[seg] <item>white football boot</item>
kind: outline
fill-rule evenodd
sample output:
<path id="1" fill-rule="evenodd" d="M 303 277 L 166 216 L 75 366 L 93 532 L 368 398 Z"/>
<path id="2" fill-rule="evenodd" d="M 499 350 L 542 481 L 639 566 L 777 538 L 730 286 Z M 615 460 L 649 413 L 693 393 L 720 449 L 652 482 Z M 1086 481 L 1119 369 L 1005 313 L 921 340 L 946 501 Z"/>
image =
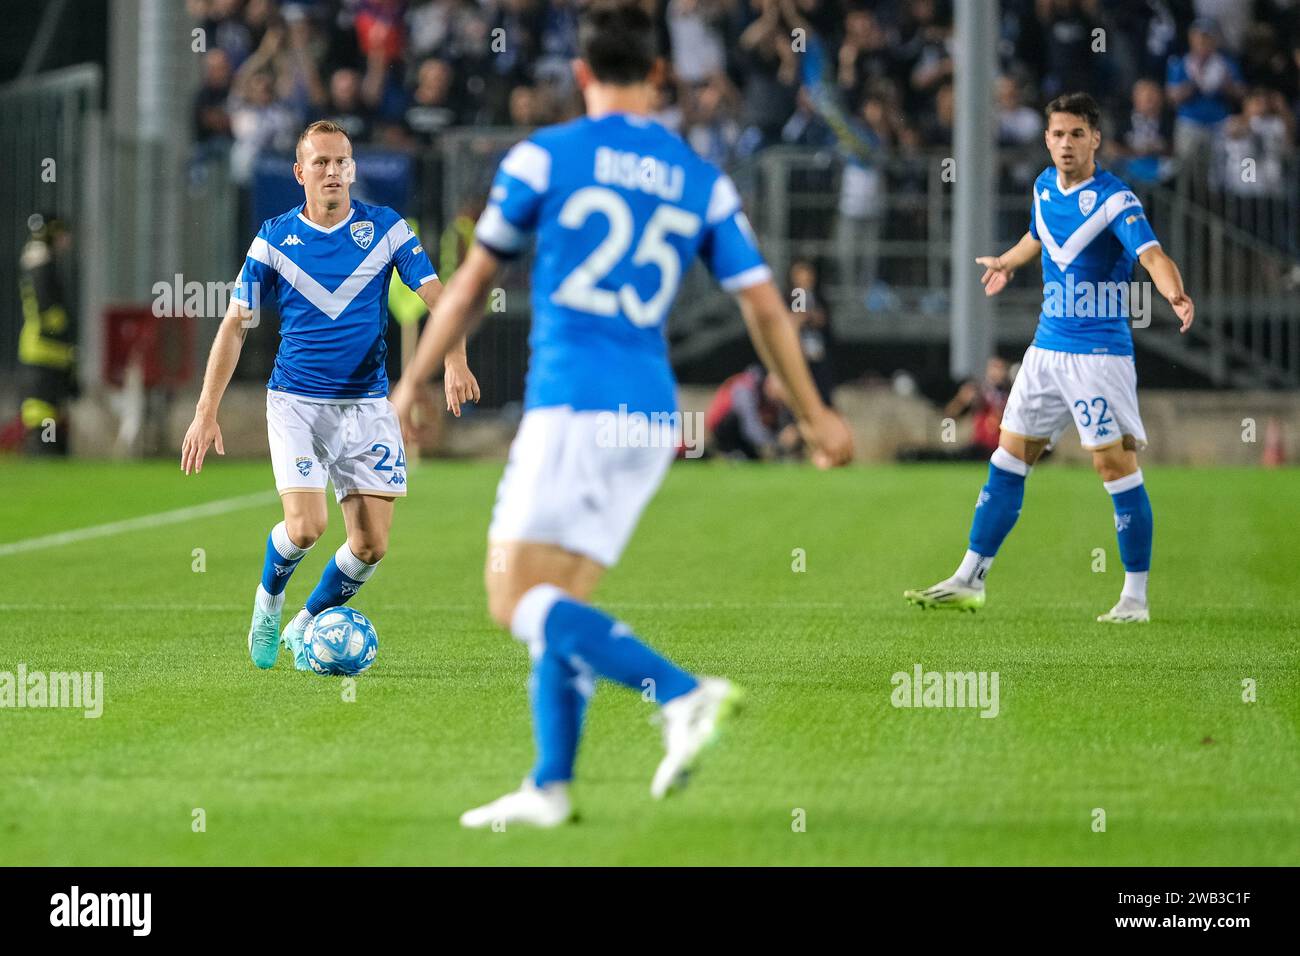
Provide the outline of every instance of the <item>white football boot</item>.
<path id="1" fill-rule="evenodd" d="M 694 690 L 671 701 L 663 706 L 658 716 L 663 725 L 666 753 L 655 772 L 651 786 L 651 795 L 658 800 L 684 784 L 700 752 L 717 737 L 722 722 L 739 707 L 742 691 L 726 679 L 704 677 Z"/>
<path id="2" fill-rule="evenodd" d="M 982 586 L 976 587 L 953 576 L 926 589 L 910 589 L 905 591 L 904 596 L 907 601 L 924 609 L 933 608 L 975 612 L 985 606 L 985 591 Z"/>
<path id="3" fill-rule="evenodd" d="M 1122 597 L 1119 602 L 1107 613 L 1098 617 L 1096 621 L 1107 623 L 1136 623 L 1149 622 L 1150 618 L 1149 611 L 1147 604 L 1128 597 Z"/>
<path id="4" fill-rule="evenodd" d="M 510 824 L 517 823 L 540 828 L 552 828 L 567 822 L 573 815 L 566 784 L 557 781 L 539 789 L 528 777 L 523 782 L 519 790 L 507 794 L 485 805 L 466 811 L 459 819 L 465 828 L 503 830 Z"/>

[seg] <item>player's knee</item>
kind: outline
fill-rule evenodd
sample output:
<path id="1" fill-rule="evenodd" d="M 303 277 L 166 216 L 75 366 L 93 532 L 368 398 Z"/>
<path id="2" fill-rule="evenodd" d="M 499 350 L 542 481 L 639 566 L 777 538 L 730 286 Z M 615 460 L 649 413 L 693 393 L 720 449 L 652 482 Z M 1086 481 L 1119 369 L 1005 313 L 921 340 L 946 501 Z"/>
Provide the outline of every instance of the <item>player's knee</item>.
<path id="1" fill-rule="evenodd" d="M 505 629 L 510 629 L 518 599 L 514 592 L 504 588 L 489 588 L 488 595 L 488 605 L 489 613 L 496 624 Z"/>
<path id="2" fill-rule="evenodd" d="M 376 564 L 385 556 L 388 542 L 367 540 L 355 541 L 349 540 L 349 548 L 357 559 L 366 564 Z"/>
<path id="3" fill-rule="evenodd" d="M 1112 456 L 1095 455 L 1093 463 L 1094 469 L 1103 482 L 1111 482 L 1127 476 L 1136 470 L 1132 463 L 1121 458 L 1118 459 Z"/>
<path id="4" fill-rule="evenodd" d="M 325 517 L 309 516 L 292 516 L 286 518 L 285 524 L 286 530 L 291 541 L 300 548 L 310 548 L 322 537 L 326 529 L 327 521 Z"/>

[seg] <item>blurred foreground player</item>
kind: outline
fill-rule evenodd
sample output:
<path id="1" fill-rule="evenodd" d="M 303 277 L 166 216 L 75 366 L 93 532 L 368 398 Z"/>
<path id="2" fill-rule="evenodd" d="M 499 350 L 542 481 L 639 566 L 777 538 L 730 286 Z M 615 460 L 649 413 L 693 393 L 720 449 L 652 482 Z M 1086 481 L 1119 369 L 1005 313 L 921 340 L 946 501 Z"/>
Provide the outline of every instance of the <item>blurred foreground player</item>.
<path id="1" fill-rule="evenodd" d="M 725 290 L 737 295 L 757 351 L 784 381 L 818 462 L 826 467 L 848 461 L 852 443 L 845 423 L 823 405 L 801 354 L 794 323 L 756 246 L 733 183 L 650 117 L 661 73 L 652 21 L 639 7 L 598 3 L 584 10 L 579 30 L 580 59 L 573 68 L 587 105 L 586 117 L 537 132 L 511 149 L 500 165 L 470 253 L 450 282 L 392 399 L 406 426 L 418 387 L 477 318 L 500 261 L 518 255 L 535 232 L 538 240 L 532 279 L 531 356 L 523 416 L 500 487 L 489 531 L 486 585 L 492 618 L 528 645 L 533 664 L 530 683 L 538 759 L 520 789 L 460 817 L 465 827 L 481 828 L 518 822 L 550 828 L 572 818 L 569 792 L 587 702 L 599 677 L 649 695 L 661 708 L 666 754 L 653 775 L 650 791 L 658 799 L 678 787 L 739 696 L 731 681 L 691 675 L 638 640 L 629 627 L 586 602 L 604 572 L 617 561 L 677 451 L 676 392 L 663 326 L 686 269 L 698 254 Z"/>

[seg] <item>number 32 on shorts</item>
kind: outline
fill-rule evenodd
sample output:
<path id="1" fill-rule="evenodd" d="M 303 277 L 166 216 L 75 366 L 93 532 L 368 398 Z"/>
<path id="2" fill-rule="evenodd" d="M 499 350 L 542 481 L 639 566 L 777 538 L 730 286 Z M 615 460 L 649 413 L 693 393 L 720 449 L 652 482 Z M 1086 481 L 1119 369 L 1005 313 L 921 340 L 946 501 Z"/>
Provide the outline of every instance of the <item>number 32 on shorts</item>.
<path id="1" fill-rule="evenodd" d="M 1081 427 L 1086 428 L 1096 425 L 1103 425 L 1112 424 L 1114 420 L 1108 414 L 1108 404 L 1105 398 L 1101 396 L 1096 396 L 1089 400 L 1076 400 L 1073 405 L 1077 412 Z"/>

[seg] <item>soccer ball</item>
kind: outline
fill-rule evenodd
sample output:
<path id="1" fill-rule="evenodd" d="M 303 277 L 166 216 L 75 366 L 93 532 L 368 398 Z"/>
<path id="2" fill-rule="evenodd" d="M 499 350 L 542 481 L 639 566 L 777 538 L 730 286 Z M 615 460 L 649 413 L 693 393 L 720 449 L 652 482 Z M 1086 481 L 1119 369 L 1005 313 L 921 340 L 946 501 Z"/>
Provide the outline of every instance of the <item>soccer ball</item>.
<path id="1" fill-rule="evenodd" d="M 333 607 L 320 612 L 308 623 L 303 636 L 305 653 L 311 669 L 319 674 L 337 676 L 356 676 L 368 668 L 377 657 L 378 639 L 374 626 L 364 614 L 350 607 Z"/>

